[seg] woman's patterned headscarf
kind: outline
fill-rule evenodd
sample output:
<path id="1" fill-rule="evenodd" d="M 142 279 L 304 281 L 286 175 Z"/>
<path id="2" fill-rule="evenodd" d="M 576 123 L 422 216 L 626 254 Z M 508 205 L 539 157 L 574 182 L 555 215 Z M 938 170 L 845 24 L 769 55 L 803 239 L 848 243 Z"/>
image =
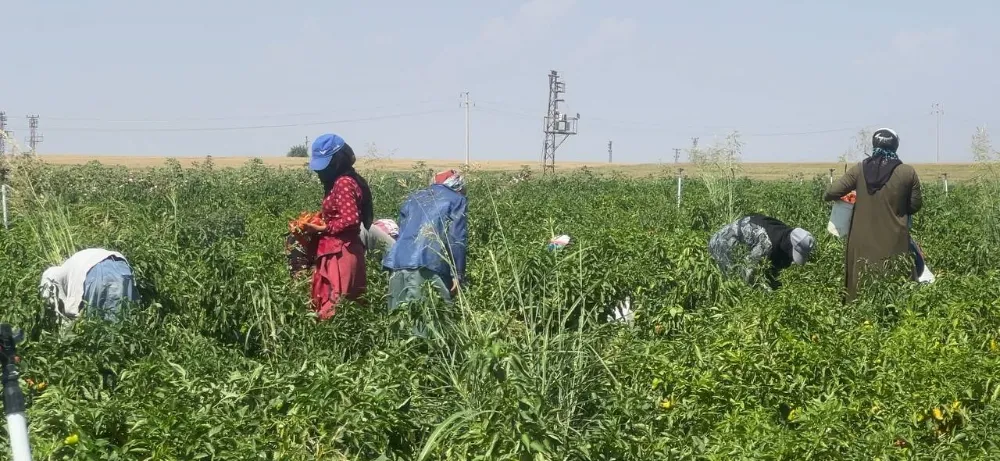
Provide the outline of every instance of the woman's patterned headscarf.
<path id="1" fill-rule="evenodd" d="M 873 154 L 862 162 L 862 168 L 868 194 L 873 195 L 883 188 L 891 177 L 893 172 L 901 163 L 896 152 L 899 146 L 899 138 L 895 131 L 887 128 L 883 128 L 876 131 L 873 135 Z"/>
<path id="2" fill-rule="evenodd" d="M 452 169 L 449 169 L 436 174 L 433 179 L 433 184 L 443 185 L 451 189 L 456 192 L 463 193 L 465 192 L 465 180 L 460 171 Z"/>
<path id="3" fill-rule="evenodd" d="M 873 145 L 872 157 L 880 157 L 888 159 L 895 159 L 899 157 L 896 152 L 899 146 L 899 138 L 895 131 L 887 128 L 883 128 L 876 131 L 873 135 L 872 143 Z"/>

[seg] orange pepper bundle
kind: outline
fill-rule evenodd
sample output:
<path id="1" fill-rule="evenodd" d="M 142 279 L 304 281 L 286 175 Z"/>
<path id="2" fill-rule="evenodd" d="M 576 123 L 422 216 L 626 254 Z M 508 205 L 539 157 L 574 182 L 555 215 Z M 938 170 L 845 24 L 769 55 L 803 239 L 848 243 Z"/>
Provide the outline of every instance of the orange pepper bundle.
<path id="1" fill-rule="evenodd" d="M 311 224 L 319 226 L 323 224 L 321 217 L 319 213 L 303 212 L 296 219 L 289 222 L 289 231 L 292 233 L 301 233 L 304 229 L 306 224 Z"/>
<path id="2" fill-rule="evenodd" d="M 856 191 L 851 191 L 850 193 L 842 197 L 841 200 L 847 203 L 854 205 L 856 201 L 856 195 L 857 197 Z"/>

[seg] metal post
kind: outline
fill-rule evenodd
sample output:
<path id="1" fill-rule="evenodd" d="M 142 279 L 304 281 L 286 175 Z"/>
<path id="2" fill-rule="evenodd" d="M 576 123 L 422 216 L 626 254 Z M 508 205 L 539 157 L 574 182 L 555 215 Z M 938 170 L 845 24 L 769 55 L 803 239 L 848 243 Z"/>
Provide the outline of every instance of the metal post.
<path id="1" fill-rule="evenodd" d="M 466 166 L 471 164 L 470 146 L 471 144 L 470 125 L 470 109 L 473 104 L 470 99 L 470 95 L 467 91 L 460 94 L 463 98 L 461 103 L 465 108 L 465 134 Z"/>
<path id="2" fill-rule="evenodd" d="M 2 206 L 3 222 L 5 229 L 9 229 L 8 211 L 7 196 L 7 191 L 8 187 L 5 183 L 0 186 L 0 194 L 2 194 Z"/>
<path id="3" fill-rule="evenodd" d="M 22 412 L 11 413 L 6 417 L 13 461 L 32 461 L 31 455 L 26 415 Z"/>
<path id="4" fill-rule="evenodd" d="M 6 152 L 6 128 L 7 116 L 4 111 L 0 111 L 0 155 L 4 155 Z"/>
<path id="5" fill-rule="evenodd" d="M 936 116 L 936 158 L 936 163 L 940 163 L 940 138 L 941 116 L 944 113 L 939 103 L 932 104 L 932 114 Z"/>
<path id="6" fill-rule="evenodd" d="M 948 196 L 949 190 L 948 182 L 947 173 L 942 173 L 944 192 L 946 197 Z"/>
<path id="7" fill-rule="evenodd" d="M 43 141 L 44 137 L 38 133 L 39 121 L 39 115 L 29 115 L 28 117 L 30 134 L 27 140 L 31 151 L 32 155 L 36 154 L 37 145 Z"/>
<path id="8" fill-rule="evenodd" d="M 940 163 L 940 115 L 937 116 L 936 123 L 936 163 Z"/>
<path id="9" fill-rule="evenodd" d="M 25 407 L 24 397 L 19 384 L 19 376 L 16 366 L 17 357 L 15 344 L 23 338 L 23 332 L 19 331 L 16 335 L 10 325 L 3 323 L 0 327 L 0 365 L 2 369 L 3 405 L 6 418 L 9 443 L 13 461 L 31 461 L 31 454 Z"/>
<path id="10" fill-rule="evenodd" d="M 543 174 L 554 173 L 555 159 L 555 154 L 560 145 L 570 136 L 577 134 L 577 124 L 580 117 L 578 112 L 574 118 L 559 111 L 559 103 L 566 102 L 559 96 L 565 93 L 565 84 L 560 81 L 558 73 L 554 70 L 549 73 L 549 93 L 547 114 L 544 119 L 544 126 L 543 131 L 544 135 L 542 159 L 543 167 Z"/>
<path id="11" fill-rule="evenodd" d="M 680 209 L 682 201 L 682 190 L 683 176 L 684 168 L 680 168 L 678 173 L 677 180 L 677 208 Z"/>
<path id="12" fill-rule="evenodd" d="M 832 185 L 834 181 L 834 168 L 830 168 L 829 171 L 829 180 Z"/>

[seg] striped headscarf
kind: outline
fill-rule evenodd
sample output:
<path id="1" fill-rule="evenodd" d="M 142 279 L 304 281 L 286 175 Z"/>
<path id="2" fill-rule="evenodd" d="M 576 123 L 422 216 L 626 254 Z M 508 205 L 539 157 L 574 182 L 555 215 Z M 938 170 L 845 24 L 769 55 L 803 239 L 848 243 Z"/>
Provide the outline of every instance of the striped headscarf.
<path id="1" fill-rule="evenodd" d="M 465 192 L 465 180 L 460 171 L 452 169 L 449 169 L 436 174 L 433 179 L 433 184 L 443 185 L 451 189 L 456 192 L 463 193 Z"/>

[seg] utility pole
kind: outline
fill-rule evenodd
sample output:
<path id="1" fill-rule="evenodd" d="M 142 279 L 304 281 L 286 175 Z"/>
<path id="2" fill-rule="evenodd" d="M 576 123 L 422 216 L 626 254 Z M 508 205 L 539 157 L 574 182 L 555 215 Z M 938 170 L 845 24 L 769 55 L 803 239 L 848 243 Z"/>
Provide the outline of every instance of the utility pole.
<path id="1" fill-rule="evenodd" d="M 609 164 L 612 163 L 613 163 L 612 150 L 612 141 L 609 140 L 608 143 L 608 160 Z"/>
<path id="2" fill-rule="evenodd" d="M 7 116 L 4 111 L 0 111 L 0 155 L 4 155 L 6 152 L 6 134 L 7 136 L 6 128 Z"/>
<path id="3" fill-rule="evenodd" d="M 543 146 L 542 162 L 543 166 L 543 173 L 554 173 L 555 161 L 555 153 L 558 148 L 569 136 L 577 134 L 577 123 L 579 119 L 579 113 L 574 117 L 570 117 L 559 111 L 559 103 L 565 101 L 560 98 L 560 94 L 565 93 L 565 84 L 559 80 L 558 71 L 552 70 L 549 75 L 549 93 L 547 114 L 544 119 L 544 127 L 543 132 L 545 136 Z"/>
<path id="4" fill-rule="evenodd" d="M 678 165 L 681 152 L 682 149 L 678 148 L 674 148 L 674 161 L 676 165 L 677 163 Z"/>
<path id="5" fill-rule="evenodd" d="M 39 116 L 37 114 L 27 116 L 29 123 L 29 136 L 27 140 L 32 155 L 36 154 L 37 145 L 44 140 L 43 136 L 37 132 L 39 120 Z"/>
<path id="6" fill-rule="evenodd" d="M 699 139 L 698 137 L 693 137 L 691 138 L 692 142 L 692 149 L 697 149 L 698 145 Z"/>
<path id="7" fill-rule="evenodd" d="M 940 164 L 940 133 L 941 117 L 944 113 L 939 103 L 934 103 L 932 106 L 932 115 L 936 115 L 936 162 Z"/>
<path id="8" fill-rule="evenodd" d="M 470 100 L 470 96 L 468 91 L 461 93 L 461 96 L 464 98 L 460 104 L 465 107 L 465 129 L 466 165 L 467 166 L 471 164 L 470 148 L 471 141 L 470 132 L 470 109 L 473 104 Z"/>

